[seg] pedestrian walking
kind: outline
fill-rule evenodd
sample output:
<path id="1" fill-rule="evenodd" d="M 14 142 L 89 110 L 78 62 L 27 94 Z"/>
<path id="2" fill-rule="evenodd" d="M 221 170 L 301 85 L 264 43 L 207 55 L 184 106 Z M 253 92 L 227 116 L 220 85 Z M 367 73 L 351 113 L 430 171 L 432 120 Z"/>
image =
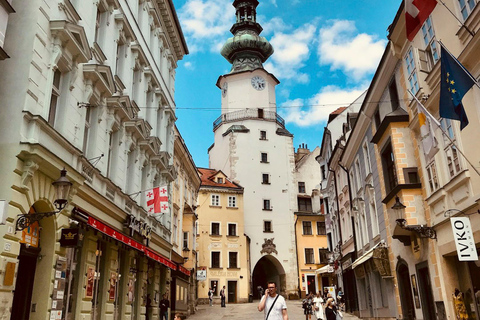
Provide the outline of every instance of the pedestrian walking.
<path id="1" fill-rule="evenodd" d="M 336 312 L 334 304 L 334 300 L 333 298 L 329 298 L 326 303 L 326 304 L 325 312 L 326 320 L 336 320 Z"/>
<path id="2" fill-rule="evenodd" d="M 337 305 L 339 310 L 344 311 L 345 302 L 344 299 L 344 292 L 343 292 L 341 287 L 338 288 L 337 299 Z"/>
<path id="3" fill-rule="evenodd" d="M 258 311 L 260 312 L 264 311 L 264 320 L 288 320 L 287 306 L 285 300 L 281 295 L 277 294 L 277 288 L 275 282 L 269 282 L 267 286 L 267 290 L 265 290 L 265 294 L 262 298 L 258 306 Z"/>
<path id="4" fill-rule="evenodd" d="M 213 306 L 213 291 L 211 287 L 210 287 L 208 292 L 209 304 L 211 306 Z"/>
<path id="5" fill-rule="evenodd" d="M 310 294 L 303 300 L 302 305 L 302 306 L 304 310 L 304 315 L 306 316 L 306 320 L 311 320 L 311 317 L 313 313 L 313 305 L 314 307 L 313 299 L 313 295 L 312 293 L 308 293 Z"/>
<path id="6" fill-rule="evenodd" d="M 170 306 L 170 304 L 168 298 L 167 293 L 165 293 L 162 298 L 160 302 L 160 319 L 163 320 L 168 320 L 168 310 Z"/>
<path id="7" fill-rule="evenodd" d="M 325 319 L 324 310 L 324 300 L 322 297 L 322 293 L 320 290 L 317 295 L 313 300 L 314 304 L 315 314 L 317 320 L 323 320 Z"/>
<path id="8" fill-rule="evenodd" d="M 226 300 L 225 291 L 225 287 L 224 285 L 220 292 L 221 302 L 221 307 L 226 307 Z"/>
<path id="9" fill-rule="evenodd" d="M 328 296 L 329 292 L 328 288 L 325 287 L 323 291 L 323 299 L 325 302 L 325 304 L 328 299 Z"/>

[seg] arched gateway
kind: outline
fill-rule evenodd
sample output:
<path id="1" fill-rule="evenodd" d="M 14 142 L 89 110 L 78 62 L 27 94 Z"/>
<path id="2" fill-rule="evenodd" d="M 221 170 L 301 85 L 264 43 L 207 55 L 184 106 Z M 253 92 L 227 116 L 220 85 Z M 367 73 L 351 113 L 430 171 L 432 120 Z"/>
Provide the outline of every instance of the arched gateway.
<path id="1" fill-rule="evenodd" d="M 255 266 L 253 270 L 252 278 L 252 282 L 253 294 L 255 299 L 260 299 L 260 294 L 258 289 L 257 291 L 257 287 L 261 286 L 265 290 L 268 282 L 272 281 L 276 283 L 277 287 L 277 292 L 281 294 L 286 294 L 286 276 L 284 268 L 281 264 L 275 257 L 270 255 L 266 255 L 259 260 Z"/>

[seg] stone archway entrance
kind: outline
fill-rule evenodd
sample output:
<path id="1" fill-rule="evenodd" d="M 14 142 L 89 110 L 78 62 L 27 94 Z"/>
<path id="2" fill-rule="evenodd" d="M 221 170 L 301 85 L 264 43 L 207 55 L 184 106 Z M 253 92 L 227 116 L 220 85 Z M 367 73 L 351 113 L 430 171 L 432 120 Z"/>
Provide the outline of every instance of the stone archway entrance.
<path id="1" fill-rule="evenodd" d="M 274 257 L 270 255 L 266 255 L 259 260 L 256 264 L 253 270 L 252 279 L 252 287 L 253 295 L 256 300 L 261 298 L 259 291 L 257 287 L 261 286 L 265 290 L 268 282 L 272 281 L 277 284 L 277 292 L 280 294 L 285 294 L 286 282 L 286 277 L 284 269 L 280 262 Z"/>

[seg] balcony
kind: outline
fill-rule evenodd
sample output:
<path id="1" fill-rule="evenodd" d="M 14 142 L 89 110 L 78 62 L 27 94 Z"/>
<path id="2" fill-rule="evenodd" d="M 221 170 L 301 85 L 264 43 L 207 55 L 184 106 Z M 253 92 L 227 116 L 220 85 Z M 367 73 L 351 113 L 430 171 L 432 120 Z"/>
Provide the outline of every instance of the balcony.
<path id="1" fill-rule="evenodd" d="M 268 121 L 274 121 L 278 124 L 283 128 L 285 128 L 285 120 L 274 111 L 269 111 L 262 109 L 244 109 L 246 110 L 241 110 L 227 113 L 223 114 L 214 121 L 213 126 L 214 131 L 224 123 L 246 120 L 251 119 L 262 119 Z"/>

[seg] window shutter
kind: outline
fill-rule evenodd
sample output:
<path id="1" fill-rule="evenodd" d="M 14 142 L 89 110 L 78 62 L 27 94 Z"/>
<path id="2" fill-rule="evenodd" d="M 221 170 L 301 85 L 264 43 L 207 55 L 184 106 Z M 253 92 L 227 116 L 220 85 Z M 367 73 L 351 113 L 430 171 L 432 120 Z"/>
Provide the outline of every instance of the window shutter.
<path id="1" fill-rule="evenodd" d="M 427 55 L 427 53 L 423 50 L 416 48 L 416 54 L 417 64 L 419 68 L 419 71 L 429 73 L 430 71 Z"/>

